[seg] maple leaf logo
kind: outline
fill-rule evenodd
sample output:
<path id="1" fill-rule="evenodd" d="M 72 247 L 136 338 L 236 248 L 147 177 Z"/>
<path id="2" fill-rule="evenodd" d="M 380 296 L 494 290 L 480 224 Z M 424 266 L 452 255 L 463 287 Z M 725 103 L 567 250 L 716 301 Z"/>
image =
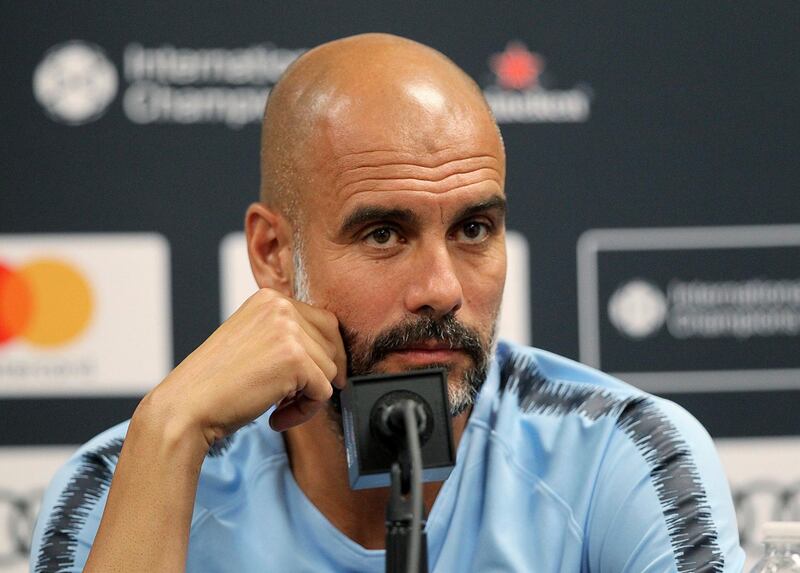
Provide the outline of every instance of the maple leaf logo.
<path id="1" fill-rule="evenodd" d="M 493 55 L 490 59 L 490 66 L 495 75 L 500 86 L 507 89 L 524 90 L 537 84 L 540 75 L 544 69 L 544 60 L 536 54 L 529 51 L 525 44 L 518 42 L 508 42 L 505 51 Z"/>

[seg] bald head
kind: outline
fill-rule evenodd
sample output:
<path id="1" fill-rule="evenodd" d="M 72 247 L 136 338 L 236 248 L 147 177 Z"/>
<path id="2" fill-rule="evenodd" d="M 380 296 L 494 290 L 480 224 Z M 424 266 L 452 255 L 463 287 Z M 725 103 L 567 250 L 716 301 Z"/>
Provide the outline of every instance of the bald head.
<path id="1" fill-rule="evenodd" d="M 425 161 L 459 141 L 490 130 L 502 155 L 502 144 L 497 126 L 478 85 L 448 58 L 431 48 L 410 40 L 386 34 L 363 34 L 326 43 L 304 54 L 290 66 L 270 94 L 263 121 L 261 157 L 261 201 L 297 225 L 303 215 L 299 208 L 310 193 L 319 194 L 329 190 L 315 188 L 313 174 L 332 159 L 341 159 L 353 154 L 390 149 Z"/>

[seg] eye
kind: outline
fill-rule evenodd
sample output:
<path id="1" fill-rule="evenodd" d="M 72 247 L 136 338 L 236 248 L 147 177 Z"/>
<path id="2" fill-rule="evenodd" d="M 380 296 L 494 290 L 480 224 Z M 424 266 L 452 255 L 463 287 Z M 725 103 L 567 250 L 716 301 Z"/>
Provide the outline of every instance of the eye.
<path id="1" fill-rule="evenodd" d="M 390 227 L 384 226 L 373 229 L 367 234 L 364 239 L 366 243 L 373 247 L 382 248 L 389 248 L 394 246 L 401 241 L 396 230 Z"/>
<path id="2" fill-rule="evenodd" d="M 489 235 L 491 231 L 490 227 L 488 224 L 478 221 L 468 221 L 462 224 L 457 233 L 457 239 L 472 243 L 479 243 L 485 240 Z"/>

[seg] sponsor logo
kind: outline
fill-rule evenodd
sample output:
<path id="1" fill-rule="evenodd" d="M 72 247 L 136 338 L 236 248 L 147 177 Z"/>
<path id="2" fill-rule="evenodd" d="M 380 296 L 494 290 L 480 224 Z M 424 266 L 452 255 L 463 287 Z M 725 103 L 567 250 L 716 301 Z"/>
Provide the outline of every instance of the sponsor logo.
<path id="1" fill-rule="evenodd" d="M 172 365 L 168 245 L 162 237 L 152 234 L 110 234 L 83 235 L 0 235 L 0 395 L 131 394 L 143 393 L 164 377 Z"/>
<path id="2" fill-rule="evenodd" d="M 502 52 L 491 55 L 488 61 L 489 67 L 494 75 L 494 82 L 483 90 L 498 123 L 579 123 L 589 120 L 591 105 L 591 93 L 587 86 L 577 86 L 570 89 L 559 89 L 551 87 L 552 75 L 546 71 L 546 60 L 539 54 L 530 51 L 525 44 L 519 41 L 510 41 Z"/>
<path id="3" fill-rule="evenodd" d="M 522 234 L 509 230 L 506 234 L 508 271 L 498 325 L 498 336 L 510 340 L 526 345 L 530 343 L 530 316 L 529 253 L 527 240 Z M 244 234 L 240 232 L 230 234 L 223 238 L 219 248 L 221 284 L 221 319 L 225 320 L 258 288 L 250 270 Z"/>
<path id="4" fill-rule="evenodd" d="M 122 111 L 127 120 L 139 125 L 162 124 L 221 124 L 231 128 L 260 123 L 266 99 L 270 90 L 290 63 L 306 50 L 302 49 L 284 49 L 268 43 L 234 48 L 206 47 L 145 46 L 137 42 L 130 42 L 114 60 L 121 70 Z M 34 74 L 34 94 L 54 120 L 76 125 L 97 119 L 116 94 L 118 80 L 114 65 L 97 46 L 75 41 L 50 49 Z"/>
<path id="5" fill-rule="evenodd" d="M 619 331 L 633 339 L 638 339 L 650 336 L 663 325 L 667 311 L 666 299 L 658 287 L 647 281 L 641 279 L 637 279 L 626 283 L 619 287 L 610 298 L 608 306 L 608 313 L 611 321 Z"/>
<path id="6" fill-rule="evenodd" d="M 791 389 L 800 387 L 800 355 L 797 350 L 800 339 L 800 225 L 773 225 L 762 226 L 591 230 L 583 234 L 578 243 L 579 340 L 581 361 L 614 374 L 650 392 Z"/>
<path id="7" fill-rule="evenodd" d="M 98 119 L 105 111 L 116 95 L 118 84 L 117 71 L 100 47 L 83 41 L 72 41 L 52 47 L 35 70 L 33 78 L 33 91 L 37 100 L 53 120 L 70 125 L 81 125 Z"/>
<path id="8" fill-rule="evenodd" d="M 743 340 L 753 337 L 794 336 L 800 334 L 800 280 L 772 280 L 756 279 L 737 281 L 672 280 L 667 286 L 667 296 L 653 283 L 640 279 L 635 279 L 620 286 L 610 298 L 608 306 L 609 321 L 623 334 L 634 339 L 645 338 L 655 333 L 666 323 L 668 331 L 674 338 L 735 338 Z"/>
<path id="9" fill-rule="evenodd" d="M 68 343 L 84 332 L 91 318 L 93 309 L 93 297 L 89 283 L 81 271 L 69 262 L 55 259 L 37 259 L 15 269 L 0 262 L 0 349 L 11 340 L 18 337 L 31 344 L 43 347 L 59 346 Z"/>
<path id="10" fill-rule="evenodd" d="M 800 333 L 800 279 L 782 280 L 755 279 L 734 281 L 672 280 L 668 288 L 670 307 L 668 326 L 670 334 L 677 338 L 716 338 L 731 337 L 744 340 L 753 337 L 796 336 Z"/>

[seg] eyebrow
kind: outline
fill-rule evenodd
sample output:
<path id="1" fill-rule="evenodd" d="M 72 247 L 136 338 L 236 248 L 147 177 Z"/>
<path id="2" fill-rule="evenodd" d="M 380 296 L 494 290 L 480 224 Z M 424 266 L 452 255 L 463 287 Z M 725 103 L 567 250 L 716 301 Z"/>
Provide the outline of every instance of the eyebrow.
<path id="1" fill-rule="evenodd" d="M 504 220 L 507 210 L 507 203 L 505 198 L 499 195 L 495 195 L 484 201 L 466 207 L 459 212 L 455 219 L 458 220 L 464 219 L 477 214 L 489 211 L 498 211 L 498 213 Z"/>
<path id="2" fill-rule="evenodd" d="M 364 206 L 356 209 L 346 217 L 340 229 L 340 233 L 345 234 L 349 234 L 366 224 L 377 221 L 388 220 L 401 223 L 412 224 L 417 222 L 418 218 L 414 212 L 409 209 L 387 208 L 376 206 Z"/>
<path id="3" fill-rule="evenodd" d="M 419 218 L 412 210 L 408 209 L 374 206 L 363 206 L 356 209 L 346 217 L 340 228 L 340 234 L 350 234 L 366 224 L 378 221 L 392 221 L 411 225 L 419 223 Z M 464 208 L 456 215 L 455 220 L 464 219 L 476 214 L 494 210 L 499 212 L 500 216 L 504 218 L 507 210 L 505 197 L 495 195 L 488 199 Z"/>

